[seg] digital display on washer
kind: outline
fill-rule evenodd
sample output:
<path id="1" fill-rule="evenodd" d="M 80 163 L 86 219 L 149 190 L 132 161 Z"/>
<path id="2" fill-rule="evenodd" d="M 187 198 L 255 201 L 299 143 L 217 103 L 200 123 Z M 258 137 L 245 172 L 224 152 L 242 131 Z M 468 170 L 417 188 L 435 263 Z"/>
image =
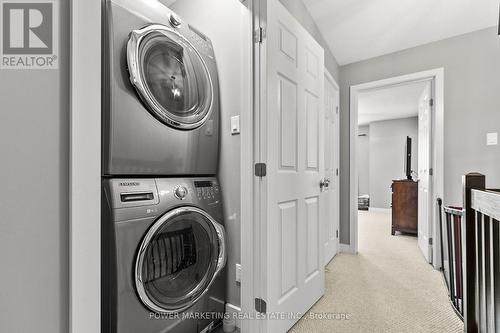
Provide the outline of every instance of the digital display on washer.
<path id="1" fill-rule="evenodd" d="M 197 188 L 210 187 L 214 186 L 213 185 L 212 181 L 194 181 L 194 186 Z"/>

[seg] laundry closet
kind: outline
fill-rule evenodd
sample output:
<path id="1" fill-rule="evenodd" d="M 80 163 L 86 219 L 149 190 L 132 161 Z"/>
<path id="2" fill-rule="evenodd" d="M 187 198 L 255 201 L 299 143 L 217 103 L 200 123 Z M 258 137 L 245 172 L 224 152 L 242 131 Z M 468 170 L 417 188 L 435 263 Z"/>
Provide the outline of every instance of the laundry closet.
<path id="1" fill-rule="evenodd" d="M 244 47 L 250 37 L 248 9 L 235 0 L 211 2 L 195 0 L 172 1 L 130 0 L 106 0 L 103 7 L 102 78 L 102 127 L 101 312 L 102 332 L 121 333 L 138 331 L 152 333 L 162 332 L 195 333 L 221 330 L 224 313 L 238 308 L 240 301 L 239 284 L 236 277 L 236 266 L 240 261 L 240 114 L 249 111 L 250 52 Z"/>

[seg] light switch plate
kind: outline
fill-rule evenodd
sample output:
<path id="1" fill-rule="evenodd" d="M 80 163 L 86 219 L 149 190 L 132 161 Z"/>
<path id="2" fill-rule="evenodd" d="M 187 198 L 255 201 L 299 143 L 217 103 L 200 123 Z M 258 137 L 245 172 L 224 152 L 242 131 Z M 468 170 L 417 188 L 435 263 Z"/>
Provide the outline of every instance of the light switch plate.
<path id="1" fill-rule="evenodd" d="M 231 134 L 234 135 L 240 134 L 240 115 L 231 117 Z"/>
<path id="2" fill-rule="evenodd" d="M 498 133 L 496 132 L 492 133 L 487 133 L 487 145 L 497 145 L 498 143 Z"/>

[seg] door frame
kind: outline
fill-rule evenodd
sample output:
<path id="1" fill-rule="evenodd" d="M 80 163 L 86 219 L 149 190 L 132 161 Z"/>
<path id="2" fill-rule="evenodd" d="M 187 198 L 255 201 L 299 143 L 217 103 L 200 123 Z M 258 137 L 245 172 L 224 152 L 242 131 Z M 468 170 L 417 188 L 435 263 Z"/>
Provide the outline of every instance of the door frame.
<path id="1" fill-rule="evenodd" d="M 258 273 L 259 267 L 258 255 L 255 253 L 260 249 L 259 240 L 259 229 L 258 217 L 259 211 L 256 205 L 259 201 L 257 197 L 258 193 L 258 179 L 254 174 L 254 164 L 258 155 L 258 141 L 259 136 L 258 117 L 260 106 L 260 45 L 254 42 L 253 33 L 260 24 L 260 8 L 266 4 L 260 3 L 267 0 L 246 0 L 245 5 L 251 10 L 250 21 L 250 36 L 243 34 L 243 38 L 248 40 L 247 46 L 250 54 L 248 58 L 248 68 L 252 69 L 250 80 L 247 84 L 249 100 L 247 102 L 250 106 L 247 112 L 241 112 L 241 147 L 240 151 L 241 171 L 240 205 L 241 209 L 241 227 L 240 231 L 241 235 L 241 279 L 240 292 L 242 317 L 247 319 L 240 321 L 240 329 L 242 333 L 260 332 L 260 322 L 256 320 L 255 298 L 260 286 Z"/>
<path id="2" fill-rule="evenodd" d="M 260 257 L 260 201 L 259 197 L 261 182 L 260 178 L 255 176 L 254 165 L 260 158 L 260 115 L 261 109 L 265 108 L 265 89 L 267 82 L 265 52 L 265 37 L 261 43 L 255 41 L 255 34 L 260 27 L 266 29 L 266 14 L 267 2 L 276 0 L 246 0 L 247 7 L 251 9 L 251 35 L 249 40 L 251 53 L 250 60 L 252 71 L 250 86 L 251 92 L 251 112 L 241 115 L 241 230 L 241 264 L 242 268 L 241 277 L 241 309 L 244 320 L 240 322 L 240 329 L 242 333 L 248 333 L 261 332 L 263 328 L 262 321 L 257 320 L 258 316 L 255 306 L 255 300 L 259 296 L 261 288 Z"/>
<path id="3" fill-rule="evenodd" d="M 102 4 L 101 0 L 88 0 L 84 1 L 72 0 L 70 4 L 70 147 L 69 203 L 70 207 L 69 220 L 69 332 L 74 333 L 101 332 L 101 278 L 100 273 L 101 259 L 100 255 L 101 181 L 101 10 Z"/>
<path id="4" fill-rule="evenodd" d="M 350 162 L 350 184 L 349 188 L 350 210 L 350 214 L 349 218 L 350 222 L 350 244 L 344 249 L 352 253 L 358 253 L 358 205 L 357 198 L 358 194 L 357 163 L 357 151 L 358 121 L 358 103 L 359 93 L 370 90 L 378 89 L 390 86 L 405 84 L 425 80 L 432 80 L 432 93 L 434 100 L 434 114 L 432 127 L 433 133 L 433 157 L 432 155 L 434 173 L 432 182 L 433 214 L 433 218 L 430 226 L 432 231 L 433 243 L 433 265 L 437 270 L 440 266 L 439 237 L 437 225 L 438 217 L 436 202 L 436 198 L 444 196 L 444 68 L 438 68 L 429 70 L 354 85 L 350 87 Z"/>
<path id="5" fill-rule="evenodd" d="M 340 131 L 339 123 L 340 117 L 339 111 L 340 113 L 340 88 L 338 84 L 331 73 L 330 73 L 325 66 L 324 74 L 325 76 L 325 80 L 328 80 L 335 87 L 337 96 L 337 107 L 336 116 L 337 118 L 336 125 Z M 336 199 L 338 201 L 338 207 L 340 211 L 340 208 L 340 175 L 335 175 L 337 181 L 336 186 Z M 340 141 L 338 141 L 336 148 L 338 151 L 338 155 L 339 159 L 335 167 L 340 173 Z M 336 248 L 336 252 L 331 260 L 340 252 L 340 241 L 339 237 L 336 237 L 336 241 L 337 245 Z M 336 228 L 338 232 L 337 236 L 339 236 L 340 231 L 340 212 L 339 210 L 336 224 Z M 337 137 L 340 139 L 340 133 L 337 133 Z"/>

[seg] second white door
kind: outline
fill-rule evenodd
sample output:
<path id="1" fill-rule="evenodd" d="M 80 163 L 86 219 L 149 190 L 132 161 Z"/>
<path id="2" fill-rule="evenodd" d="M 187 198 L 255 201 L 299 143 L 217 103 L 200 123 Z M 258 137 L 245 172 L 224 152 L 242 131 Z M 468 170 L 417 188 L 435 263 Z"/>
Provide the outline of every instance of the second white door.
<path id="1" fill-rule="evenodd" d="M 418 231 L 418 244 L 427 262 L 432 263 L 432 245 L 430 241 L 432 233 L 432 183 L 430 179 L 432 175 L 431 169 L 432 165 L 432 149 L 432 89 L 431 82 L 429 82 L 419 100 L 419 115 L 418 130 L 419 134 L 418 143 Z"/>
<path id="2" fill-rule="evenodd" d="M 324 242 L 325 248 L 325 253 L 324 262 L 326 266 L 338 252 L 339 201 L 339 105 L 339 91 L 338 86 L 331 75 L 325 71 L 325 81 L 324 85 L 325 115 L 324 125 L 325 135 L 325 148 L 324 152 L 325 160 L 325 178 L 328 182 L 328 186 L 324 191 L 323 219 L 325 222 Z"/>

